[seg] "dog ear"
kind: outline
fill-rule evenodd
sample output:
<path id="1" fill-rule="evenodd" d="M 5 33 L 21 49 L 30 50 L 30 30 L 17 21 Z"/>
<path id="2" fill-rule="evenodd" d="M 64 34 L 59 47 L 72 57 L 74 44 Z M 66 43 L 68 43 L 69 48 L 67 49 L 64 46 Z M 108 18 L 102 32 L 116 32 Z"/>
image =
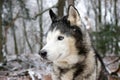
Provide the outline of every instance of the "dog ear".
<path id="1" fill-rule="evenodd" d="M 81 22 L 80 20 L 80 16 L 77 10 L 74 6 L 70 5 L 68 9 L 68 19 L 66 20 L 70 21 L 71 26 L 72 25 L 75 25 L 80 26 Z"/>
<path id="2" fill-rule="evenodd" d="M 55 21 L 57 18 L 56 14 L 50 9 L 49 11 L 49 15 L 50 15 L 52 21 Z"/>

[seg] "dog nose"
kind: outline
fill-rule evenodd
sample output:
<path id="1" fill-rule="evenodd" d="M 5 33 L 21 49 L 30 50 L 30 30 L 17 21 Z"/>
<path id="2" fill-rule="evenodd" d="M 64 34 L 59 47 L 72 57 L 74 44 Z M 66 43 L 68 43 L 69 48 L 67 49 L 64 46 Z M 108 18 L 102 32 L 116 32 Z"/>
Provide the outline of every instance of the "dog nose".
<path id="1" fill-rule="evenodd" d="M 42 50 L 38 53 L 42 56 L 41 57 L 45 58 L 47 55 L 47 51 L 43 50 Z"/>

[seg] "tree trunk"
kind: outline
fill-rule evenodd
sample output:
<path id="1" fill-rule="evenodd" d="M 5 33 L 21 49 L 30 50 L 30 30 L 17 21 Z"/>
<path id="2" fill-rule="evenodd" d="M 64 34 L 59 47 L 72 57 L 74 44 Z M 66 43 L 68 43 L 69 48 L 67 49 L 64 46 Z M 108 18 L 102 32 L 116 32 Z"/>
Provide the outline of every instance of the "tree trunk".
<path id="1" fill-rule="evenodd" d="M 114 9 L 115 21 L 115 28 L 116 32 L 115 39 L 116 39 L 115 44 L 115 54 L 118 54 L 119 52 L 119 44 L 118 46 L 119 41 L 119 37 L 117 35 L 119 32 L 118 21 L 117 8 L 117 1 L 119 0 L 114 0 Z"/>
<path id="2" fill-rule="evenodd" d="M 0 0 L 0 62 L 4 61 L 3 60 L 3 55 L 2 51 L 3 45 L 3 38 L 2 31 L 3 33 L 2 28 L 2 10 L 3 0 Z"/>
<path id="3" fill-rule="evenodd" d="M 107 11 L 107 1 L 105 0 L 104 1 L 105 6 L 104 4 L 105 8 L 105 10 L 104 21 L 104 25 L 106 25 L 106 21 Z"/>
<path id="4" fill-rule="evenodd" d="M 42 21 L 42 13 L 39 17 L 39 22 L 40 34 L 40 40 L 39 45 L 40 43 L 40 49 L 42 49 L 43 45 L 43 34 Z M 43 10 L 43 0 L 39 1 L 41 0 L 37 0 L 38 6 L 38 10 L 40 14 Z"/>
<path id="5" fill-rule="evenodd" d="M 101 26 L 102 21 L 102 17 L 101 6 L 101 0 L 98 0 L 98 8 L 99 12 L 98 15 L 99 23 Z"/>
<path id="6" fill-rule="evenodd" d="M 64 15 L 64 12 L 65 0 L 59 0 L 58 3 L 58 16 L 61 17 Z"/>
<path id="7" fill-rule="evenodd" d="M 14 44 L 15 54 L 19 55 L 18 54 L 18 50 L 16 37 L 15 28 L 13 24 L 12 30 L 13 34 Z"/>
<path id="8" fill-rule="evenodd" d="M 74 5 L 74 1 L 76 0 L 67 0 L 69 6 L 70 5 Z"/>
<path id="9" fill-rule="evenodd" d="M 114 0 L 114 9 L 115 21 L 115 25 L 118 26 L 118 22 L 117 9 L 117 1 L 119 0 Z"/>
<path id="10" fill-rule="evenodd" d="M 33 52 L 33 51 L 29 41 L 28 38 L 26 30 L 26 25 L 24 19 L 23 21 L 24 33 L 26 41 L 31 52 L 32 54 Z"/>
<path id="11" fill-rule="evenodd" d="M 12 31 L 14 43 L 14 46 L 15 54 L 19 55 L 18 54 L 18 49 L 16 36 L 15 26 L 13 22 L 13 25 L 9 25 L 12 27 Z M 11 23 L 13 19 L 13 15 L 12 11 L 13 13 L 12 8 L 12 1 L 9 1 L 8 4 L 10 8 L 10 14 L 8 14 L 12 17 L 10 17 L 11 21 L 10 21 Z"/>

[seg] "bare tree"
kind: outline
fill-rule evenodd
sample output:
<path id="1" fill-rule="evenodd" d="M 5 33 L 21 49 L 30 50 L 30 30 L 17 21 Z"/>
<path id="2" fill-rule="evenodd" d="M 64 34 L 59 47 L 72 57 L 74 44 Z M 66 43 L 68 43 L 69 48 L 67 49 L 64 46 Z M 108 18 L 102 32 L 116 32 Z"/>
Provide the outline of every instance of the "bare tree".
<path id="1" fill-rule="evenodd" d="M 29 20 L 30 19 L 29 14 L 29 12 L 27 8 L 26 7 L 24 0 L 19 0 L 19 2 L 21 9 L 21 13 L 23 16 L 24 14 L 26 18 L 24 18 L 22 22 L 23 22 L 23 24 L 24 32 L 23 30 L 25 37 L 25 39 L 29 48 L 32 54 L 33 52 L 33 50 L 28 38 L 26 29 L 26 25 L 25 20 Z"/>
<path id="2" fill-rule="evenodd" d="M 33 50 L 28 39 L 26 28 L 25 20 L 23 18 L 23 26 L 24 30 L 23 28 L 24 32 L 23 30 L 25 38 L 25 39 L 31 52 L 32 54 L 33 52 Z"/>
<path id="3" fill-rule="evenodd" d="M 0 62 L 3 61 L 3 55 L 2 51 L 3 43 L 3 35 L 2 32 L 3 34 L 2 27 L 2 10 L 3 0 L 0 0 Z"/>
<path id="4" fill-rule="evenodd" d="M 39 22 L 40 34 L 40 44 L 39 42 L 40 46 L 40 49 L 44 46 L 42 45 L 43 41 L 43 34 L 42 21 L 42 13 L 39 17 Z M 38 8 L 39 13 L 43 12 L 43 0 L 37 0 Z"/>
<path id="5" fill-rule="evenodd" d="M 101 5 L 102 1 L 100 0 L 98 0 L 98 11 L 99 9 L 98 18 L 100 25 L 102 21 L 102 15 L 101 8 L 102 6 Z"/>
<path id="6" fill-rule="evenodd" d="M 116 33 L 119 33 L 120 27 L 119 29 L 118 23 L 118 19 L 117 8 L 117 4 L 118 0 L 114 0 L 114 10 L 115 20 L 115 24 L 116 26 L 115 27 Z M 116 38 L 115 45 L 115 53 L 118 54 L 120 49 L 119 44 L 118 46 L 120 38 L 116 35 L 115 36 L 115 40 Z M 118 13 L 119 13 L 119 12 L 118 11 Z"/>
<path id="7" fill-rule="evenodd" d="M 65 0 L 59 0 L 58 3 L 58 16 L 61 17 L 65 14 L 62 12 L 64 12 Z"/>
<path id="8" fill-rule="evenodd" d="M 69 6 L 70 5 L 74 5 L 74 1 L 76 0 L 67 0 Z"/>
<path id="9" fill-rule="evenodd" d="M 107 11 L 107 2 L 108 1 L 104 0 L 104 4 L 105 10 L 104 21 L 106 25 L 106 21 Z"/>
<path id="10" fill-rule="evenodd" d="M 119 0 L 114 0 L 114 9 L 115 21 L 115 25 L 119 26 L 118 25 L 118 21 L 117 8 L 117 1 Z"/>
<path id="11" fill-rule="evenodd" d="M 16 36 L 16 32 L 14 22 L 13 25 L 10 25 L 12 29 L 13 38 L 14 42 L 14 46 L 15 54 L 18 54 L 18 49 Z M 8 1 L 8 5 L 10 9 L 10 12 L 8 12 L 11 17 L 10 16 L 11 21 L 9 23 L 12 21 L 13 21 L 13 12 L 12 5 L 12 1 Z"/>

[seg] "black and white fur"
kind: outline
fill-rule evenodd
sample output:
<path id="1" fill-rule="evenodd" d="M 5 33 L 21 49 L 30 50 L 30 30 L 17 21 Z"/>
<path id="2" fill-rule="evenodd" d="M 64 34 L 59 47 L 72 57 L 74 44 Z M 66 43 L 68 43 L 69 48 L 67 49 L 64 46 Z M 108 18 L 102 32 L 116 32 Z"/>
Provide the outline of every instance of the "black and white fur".
<path id="1" fill-rule="evenodd" d="M 49 11 L 50 16 L 52 21 L 52 23 L 47 35 L 46 44 L 42 49 L 40 52 L 40 54 L 43 58 L 52 62 L 53 68 L 52 76 L 52 80 L 105 80 L 107 79 L 103 79 L 103 70 L 102 70 L 104 67 L 102 61 L 99 56 L 94 49 L 91 43 L 91 41 L 88 33 L 86 29 L 84 24 L 82 22 L 79 14 L 77 10 L 74 6 L 70 5 L 68 9 L 68 15 L 61 18 L 58 18 L 52 10 Z"/>

